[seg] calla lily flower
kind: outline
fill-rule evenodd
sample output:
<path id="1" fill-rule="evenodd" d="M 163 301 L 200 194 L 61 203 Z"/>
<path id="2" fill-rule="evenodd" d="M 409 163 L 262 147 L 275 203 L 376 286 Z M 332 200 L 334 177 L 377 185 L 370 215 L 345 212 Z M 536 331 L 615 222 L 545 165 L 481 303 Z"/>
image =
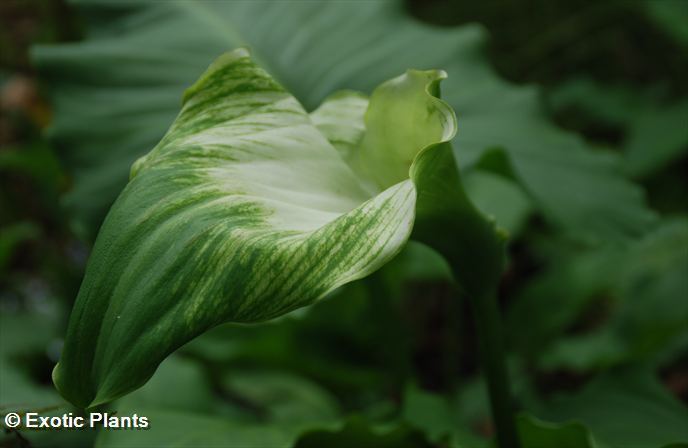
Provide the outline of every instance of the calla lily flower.
<path id="1" fill-rule="evenodd" d="M 468 294 L 483 295 L 482 285 L 494 285 L 501 271 L 502 243 L 492 224 L 477 212 L 463 192 L 450 141 L 457 131 L 454 111 L 439 96 L 439 82 L 447 75 L 440 70 L 410 71 L 379 86 L 369 98 L 354 92 L 336 93 L 310 114 L 241 48 L 220 57 L 185 94 L 182 110 L 160 143 L 132 167 L 130 179 L 100 229 L 70 321 L 63 354 L 52 375 L 59 392 L 78 407 L 92 407 L 115 399 L 145 384 L 168 354 L 207 330 L 224 322 L 261 322 L 318 301 L 338 287 L 371 274 L 395 256 L 412 237 L 440 251 L 452 265 L 458 283 Z"/>

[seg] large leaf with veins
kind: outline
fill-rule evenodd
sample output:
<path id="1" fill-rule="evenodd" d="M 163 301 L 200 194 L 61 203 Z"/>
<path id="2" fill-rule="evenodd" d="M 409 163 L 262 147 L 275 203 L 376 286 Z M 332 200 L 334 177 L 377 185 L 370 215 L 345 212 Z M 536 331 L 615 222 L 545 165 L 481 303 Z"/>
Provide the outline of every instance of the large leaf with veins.
<path id="1" fill-rule="evenodd" d="M 639 190 L 621 176 L 616 156 L 590 151 L 580 138 L 557 129 L 546 120 L 534 89 L 510 86 L 495 76 L 482 51 L 486 33 L 475 25 L 443 30 L 422 25 L 408 16 L 398 2 L 295 2 L 111 1 L 89 2 L 78 2 L 90 29 L 84 42 L 37 48 L 35 58 L 54 101 L 55 119 L 52 131 L 66 166 L 74 177 L 74 187 L 66 200 L 86 233 L 93 237 L 110 205 L 126 182 L 131 163 L 154 146 L 176 114 L 180 94 L 218 54 L 237 46 L 250 46 L 258 61 L 310 109 L 334 90 L 346 88 L 369 92 L 379 83 L 411 67 L 424 68 L 442 67 L 451 75 L 445 86 L 447 99 L 460 116 L 462 128 L 453 142 L 464 168 L 474 163 L 489 149 L 502 148 L 508 154 L 514 174 L 550 221 L 585 238 L 617 239 L 643 232 L 653 216 L 645 207 Z"/>
<path id="2" fill-rule="evenodd" d="M 112 207 L 100 231 L 72 314 L 62 356 L 53 376 L 59 391 L 76 406 L 88 407 L 108 402 L 142 385 L 169 353 L 208 329 L 223 322 L 253 322 L 269 319 L 316 301 L 338 286 L 368 275 L 393 257 L 409 239 L 416 216 L 418 238 L 437 248 L 448 243 L 452 248 L 448 255 L 460 272 L 458 279 L 469 292 L 479 293 L 482 284 L 492 285 L 501 271 L 501 246 L 492 226 L 475 211 L 463 194 L 449 143 L 456 129 L 454 112 L 436 96 L 443 71 L 411 71 L 376 88 L 369 105 L 324 125 L 324 108 L 313 122 L 297 100 L 252 61 L 245 50 L 239 49 L 221 56 L 185 94 L 182 110 L 158 145 L 133 165 L 129 182 Z M 331 101 L 362 105 L 360 96 L 340 93 Z M 357 136 L 358 144 L 343 136 L 335 147 L 325 135 Z M 438 224 L 447 231 L 437 243 L 437 232 L 426 232 Z M 477 247 L 469 247 L 451 235 L 457 232 Z M 314 123 L 329 130 L 324 134 Z"/>

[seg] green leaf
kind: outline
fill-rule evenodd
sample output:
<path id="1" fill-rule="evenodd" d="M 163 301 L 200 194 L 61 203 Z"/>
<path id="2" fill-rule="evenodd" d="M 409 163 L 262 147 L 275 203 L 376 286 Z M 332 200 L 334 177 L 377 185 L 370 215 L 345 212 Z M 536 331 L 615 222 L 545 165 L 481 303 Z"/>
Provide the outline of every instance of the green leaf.
<path id="1" fill-rule="evenodd" d="M 596 379 L 580 393 L 557 397 L 538 412 L 524 412 L 517 416 L 518 432 L 522 448 L 656 448 L 674 446 L 684 446 L 688 439 L 684 423 L 687 413 L 686 407 L 672 397 L 648 374 L 638 370 L 631 370 L 623 372 L 612 372 Z M 476 427 L 474 417 L 476 407 L 485 406 L 485 396 L 477 401 L 465 394 L 458 396 L 443 396 L 409 387 L 404 395 L 403 420 L 417 428 L 422 429 L 433 442 L 443 440 L 450 446 L 482 447 L 491 446 L 486 434 L 479 436 L 468 429 Z"/>
<path id="2" fill-rule="evenodd" d="M 529 215 L 533 209 L 533 204 L 524 191 L 514 182 L 504 177 L 477 169 L 467 172 L 463 182 L 468 195 L 482 213 L 495 219 L 497 223 L 511 235 L 517 235 L 523 228 Z"/>
<path id="3" fill-rule="evenodd" d="M 461 447 L 463 443 L 470 447 L 487 446 L 487 442 L 468 430 L 468 426 L 461 421 L 454 402 L 446 397 L 424 391 L 415 386 L 408 386 L 404 392 L 404 399 L 402 411 L 402 419 L 413 426 L 423 430 L 432 441 L 436 442 L 445 441 L 449 447 Z"/>
<path id="4" fill-rule="evenodd" d="M 656 25 L 668 35 L 674 38 L 676 42 L 684 47 L 688 47 L 688 30 L 686 30 L 685 24 L 688 19 L 688 6 L 685 1 L 677 0 L 664 0 L 662 1 L 644 2 L 640 4 L 646 12 L 649 18 L 655 21 Z"/>
<path id="5" fill-rule="evenodd" d="M 574 77 L 555 88 L 550 94 L 549 101 L 553 109 L 568 112 L 574 111 L 590 121 L 589 125 L 599 127 L 601 123 L 620 128 L 625 133 L 622 144 L 624 153 L 623 165 L 626 172 L 636 177 L 647 177 L 679 158 L 688 151 L 688 133 L 685 128 L 685 124 L 688 120 L 688 101 L 680 100 L 662 101 L 661 90 L 654 88 L 640 89 L 624 85 L 606 85 L 585 77 Z M 669 2 L 651 2 L 659 5 Z"/>
<path id="6" fill-rule="evenodd" d="M 332 91 L 345 88 L 370 92 L 375 85 L 411 67 L 442 67 L 451 75 L 445 86 L 449 94 L 448 101 L 456 110 L 463 126 L 454 143 L 463 168 L 478 160 L 485 149 L 504 148 L 513 164 L 515 175 L 543 213 L 554 223 L 584 238 L 617 239 L 642 232 L 652 219 L 639 190 L 621 176 L 617 156 L 590 151 L 580 138 L 554 128 L 546 118 L 534 88 L 514 88 L 497 78 L 484 56 L 485 32 L 476 26 L 446 29 L 426 27 L 410 18 L 398 2 L 273 2 L 111 2 L 85 3 L 82 8 L 89 30 L 87 39 L 81 43 L 36 48 L 34 58 L 50 88 L 56 115 L 52 133 L 76 182 L 67 200 L 84 231 L 92 237 L 111 203 L 125 184 L 130 164 L 158 142 L 177 111 L 179 95 L 215 56 L 229 48 L 250 45 L 258 60 L 310 109 Z"/>
<path id="7" fill-rule="evenodd" d="M 175 411 L 140 408 L 137 413 L 148 417 L 151 424 L 148 430 L 108 431 L 101 431 L 96 445 L 103 448 L 136 448 L 144 446 L 157 447 L 167 446 L 184 447 L 195 447 L 278 448 L 296 447 L 303 448 L 317 447 L 398 448 L 412 448 L 433 447 L 418 430 L 398 425 L 373 425 L 358 417 L 350 418 L 343 424 L 306 423 L 294 424 L 264 423 L 237 423 L 225 419 Z"/>
<path id="8" fill-rule="evenodd" d="M 36 224 L 30 221 L 20 221 L 4 226 L 0 228 L 0 273 L 4 273 L 7 266 L 10 262 L 16 250 L 24 242 L 36 239 L 41 235 L 41 230 Z"/>
<path id="9" fill-rule="evenodd" d="M 53 389 L 37 384 L 29 374 L 30 369 L 25 364 L 26 358 L 34 354 L 45 355 L 51 342 L 55 336 L 56 330 L 56 324 L 55 320 L 37 313 L 14 313 L 4 310 L 0 315 L 0 410 L 10 410 L 14 408 L 27 409 L 35 407 L 47 407 L 62 403 L 61 399 L 55 394 Z M 32 332 L 27 332 L 26 328 L 32 328 Z"/>
<path id="10" fill-rule="evenodd" d="M 519 296 L 510 310 L 508 322 L 513 339 L 527 351 L 533 350 L 540 353 L 540 366 L 548 370 L 562 368 L 584 371 L 613 365 L 630 360 L 651 363 L 657 362 L 678 339 L 688 334 L 688 303 L 684 299 L 688 294 L 688 280 L 685 274 L 688 258 L 685 248 L 688 243 L 688 221 L 684 216 L 664 220 L 654 232 L 626 247 L 601 249 L 573 253 L 557 252 L 549 256 L 556 262 L 552 268 L 536 277 Z M 604 320 L 583 333 L 579 330 L 570 335 L 565 332 L 574 327 L 587 310 L 604 310 L 594 313 Z M 533 308 L 540 311 L 536 314 L 532 313 Z"/>
<path id="11" fill-rule="evenodd" d="M 688 409 L 665 390 L 652 375 L 641 369 L 636 370 L 612 371 L 597 378 L 579 393 L 560 397 L 548 405 L 543 413 L 548 420 L 561 421 L 574 419 L 584 423 L 592 432 L 596 440 L 612 448 L 645 448 L 688 443 L 688 428 L 685 424 L 688 419 Z"/>
<path id="12" fill-rule="evenodd" d="M 519 434 L 521 442 L 523 448 L 549 448 L 553 447 L 562 448 L 604 448 L 600 444 L 595 442 L 588 429 L 582 424 L 575 422 L 556 424 L 543 421 L 526 414 L 518 416 L 517 421 Z"/>
<path id="13" fill-rule="evenodd" d="M 336 401 L 327 391 L 307 379 L 294 375 L 281 372 L 249 370 L 245 371 L 230 371 L 222 378 L 222 387 L 245 402 L 250 403 L 261 409 L 263 418 L 274 422 L 287 423 L 307 423 L 335 421 L 339 413 Z"/>
<path id="14" fill-rule="evenodd" d="M 426 433 L 431 440 L 438 442 L 443 441 L 452 447 L 487 447 L 492 445 L 486 434 L 479 435 L 474 432 L 476 427 L 474 418 L 469 418 L 466 414 L 476 413 L 476 406 L 466 394 L 452 398 L 430 393 L 412 387 L 407 389 L 404 398 L 403 419 Z M 517 416 L 517 427 L 522 448 L 606 448 L 606 446 L 595 441 L 589 428 L 579 422 L 571 421 L 563 423 L 546 422 L 526 413 Z M 485 397 L 481 397 L 479 406 L 484 405 Z"/>
<path id="15" fill-rule="evenodd" d="M 97 446 L 221 446 L 252 447 L 290 447 L 303 431 L 334 428 L 337 414 L 332 397 L 325 391 L 305 378 L 273 371 L 230 369 L 223 372 L 189 359 L 172 356 L 163 362 L 153 378 L 145 386 L 116 402 L 115 412 L 120 415 L 142 415 L 149 418 L 150 428 L 144 431 L 128 431 L 132 434 L 109 434 L 116 431 L 101 431 Z M 211 389 L 210 376 L 216 377 L 215 389 Z"/>
<path id="16" fill-rule="evenodd" d="M 302 432 L 317 429 L 324 426 L 315 424 L 284 425 L 237 422 L 230 419 L 171 410 L 159 409 L 137 408 L 136 414 L 148 417 L 150 428 L 143 430 L 112 430 L 100 431 L 96 445 L 102 448 L 113 448 L 164 447 L 168 446 L 181 447 L 210 447 L 222 448 L 229 446 L 252 448 L 284 448 L 292 446 Z"/>
<path id="17" fill-rule="evenodd" d="M 77 412 L 61 398 L 53 388 L 37 377 L 36 366 L 32 363 L 54 350 L 52 346 L 56 343 L 57 320 L 54 316 L 28 312 L 16 313 L 4 309 L 0 315 L 0 446 L 19 446 L 67 448 L 78 446 L 92 446 L 97 431 L 86 429 L 78 431 L 64 430 L 55 430 L 47 431 L 39 429 L 20 428 L 13 430 L 5 427 L 4 416 L 11 412 L 36 412 L 43 416 L 61 416 L 65 413 Z"/>
<path id="18" fill-rule="evenodd" d="M 336 431 L 319 430 L 307 432 L 299 438 L 293 448 L 319 448 L 323 447 L 340 448 L 348 448 L 352 447 L 363 448 L 430 448 L 436 445 L 429 443 L 421 432 L 403 425 L 382 427 L 374 427 L 361 418 L 350 418 L 343 427 Z"/>
<path id="19" fill-rule="evenodd" d="M 133 414 L 140 408 L 173 410 L 186 412 L 212 414 L 217 399 L 212 389 L 208 376 L 199 363 L 174 355 L 165 360 L 158 368 L 154 377 L 142 388 L 118 401 L 117 406 L 118 412 L 123 415 Z"/>
<path id="20" fill-rule="evenodd" d="M 0 173 L 10 172 L 19 173 L 29 176 L 38 183 L 44 186 L 55 188 L 59 183 L 63 174 L 55 155 L 48 144 L 44 140 L 39 140 L 18 147 L 6 146 L 0 154 Z"/>
<path id="21" fill-rule="evenodd" d="M 633 118 L 625 145 L 626 158 L 625 163 L 627 171 L 635 176 L 646 176 L 669 164 L 688 152 L 688 132 L 685 127 L 688 120 L 688 101 L 679 101 L 667 106 L 650 108 L 644 110 Z"/>
<path id="22" fill-rule="evenodd" d="M 131 180 L 111 209 L 97 239 L 71 318 L 63 354 L 52 376 L 59 391 L 73 403 L 85 407 L 107 402 L 143 385 L 168 354 L 205 331 L 224 322 L 254 322 L 270 319 L 319 300 L 337 287 L 370 274 L 399 252 L 409 237 L 417 210 L 416 234 L 430 245 L 439 246 L 449 238 L 457 242 L 448 257 L 464 267 L 457 280 L 470 292 L 493 284 L 501 268 L 501 243 L 490 245 L 495 236 L 493 226 L 482 219 L 463 194 L 448 140 L 453 136 L 456 121 L 450 108 L 432 94 L 443 73 L 411 71 L 378 87 L 365 116 L 366 130 L 355 158 L 362 173 L 374 172 L 377 163 L 406 164 L 411 179 L 360 177 L 317 129 L 299 103 L 252 61 L 244 49 L 221 56 L 185 94 L 183 109 L 159 144 L 132 166 Z M 416 118 L 428 116 L 403 135 L 417 147 L 406 146 L 403 156 L 393 152 L 383 161 L 366 139 L 384 144 L 381 134 L 392 136 L 407 116 L 387 113 L 391 99 L 404 98 L 404 107 Z M 445 230 L 433 231 L 438 222 Z"/>

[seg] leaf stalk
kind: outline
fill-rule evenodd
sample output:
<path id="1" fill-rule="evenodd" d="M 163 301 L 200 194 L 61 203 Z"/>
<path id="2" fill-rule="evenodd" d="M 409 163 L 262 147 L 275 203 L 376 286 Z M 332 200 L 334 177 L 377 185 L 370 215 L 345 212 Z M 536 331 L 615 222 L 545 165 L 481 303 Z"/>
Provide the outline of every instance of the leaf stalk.
<path id="1" fill-rule="evenodd" d="M 500 315 L 495 291 L 492 290 L 483 296 L 469 296 L 473 313 L 478 338 L 479 352 L 482 368 L 487 381 L 487 385 L 493 421 L 496 428 L 496 437 L 499 448 L 519 448 L 520 445 L 515 423 L 514 406 L 509 378 L 506 366 L 503 334 Z"/>

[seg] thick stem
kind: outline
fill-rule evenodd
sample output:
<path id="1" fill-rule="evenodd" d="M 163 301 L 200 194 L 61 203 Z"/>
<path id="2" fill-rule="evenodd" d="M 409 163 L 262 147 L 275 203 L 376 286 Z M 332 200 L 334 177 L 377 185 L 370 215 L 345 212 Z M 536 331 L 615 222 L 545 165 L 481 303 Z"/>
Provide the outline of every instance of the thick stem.
<path id="1" fill-rule="evenodd" d="M 491 292 L 483 296 L 470 297 L 471 305 L 477 332 L 480 356 L 483 372 L 486 377 L 493 420 L 495 425 L 498 444 L 499 448 L 519 448 L 520 445 L 516 429 L 514 411 L 514 405 L 505 360 L 505 354 L 500 314 L 495 293 Z"/>
<path id="2" fill-rule="evenodd" d="M 500 448 L 518 448 L 519 444 L 515 424 L 513 404 L 506 370 L 500 318 L 496 300 L 496 288 L 504 268 L 505 254 L 505 239 L 492 220 L 485 218 L 479 210 L 474 207 L 463 189 L 451 146 L 443 144 L 421 153 L 415 161 L 411 173 L 417 189 L 416 222 L 412 237 L 433 248 L 443 255 L 451 267 L 457 284 L 470 297 L 475 317 L 483 369 L 487 380 L 493 416 Z"/>

